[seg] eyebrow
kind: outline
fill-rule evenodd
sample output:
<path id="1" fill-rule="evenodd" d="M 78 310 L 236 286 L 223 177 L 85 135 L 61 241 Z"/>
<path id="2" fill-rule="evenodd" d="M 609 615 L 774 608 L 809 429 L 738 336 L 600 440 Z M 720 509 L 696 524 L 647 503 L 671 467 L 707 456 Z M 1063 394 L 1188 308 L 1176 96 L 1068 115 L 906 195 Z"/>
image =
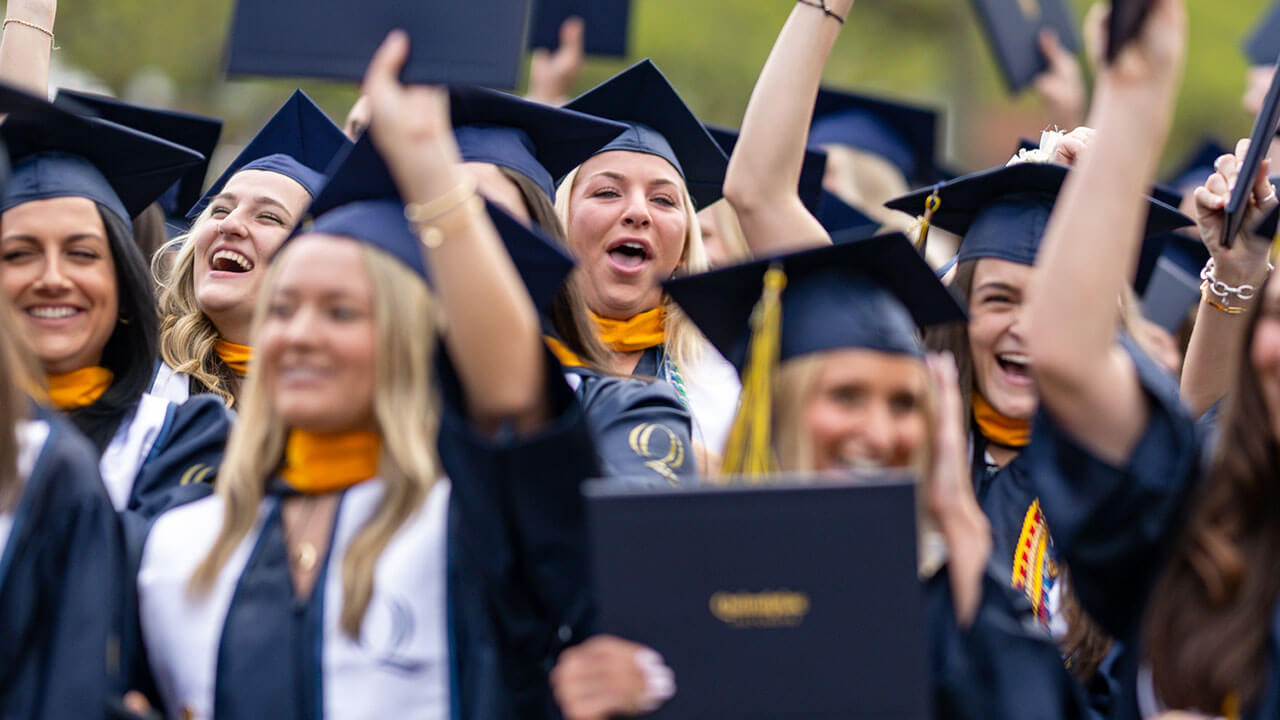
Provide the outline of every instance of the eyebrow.
<path id="1" fill-rule="evenodd" d="M 252 202 L 259 205 L 268 205 L 276 207 L 291 216 L 292 214 L 282 202 L 269 196 L 264 195 L 253 199 Z M 234 193 L 223 192 L 215 196 L 211 199 L 210 204 L 219 200 L 226 200 L 230 202 L 239 202 L 237 197 Z"/>
<path id="2" fill-rule="evenodd" d="M 613 171 L 606 170 L 598 172 L 591 176 L 591 180 L 602 176 L 620 182 L 627 180 L 623 175 Z M 663 185 L 676 186 L 675 181 L 665 178 L 660 178 L 650 182 L 649 186 Z"/>
<path id="3" fill-rule="evenodd" d="M 998 290 L 1020 295 L 1021 290 L 1007 283 L 996 281 L 991 281 L 982 284 L 973 291 L 976 292 L 984 290 Z"/>
<path id="4" fill-rule="evenodd" d="M 66 244 L 84 240 L 89 240 L 106 241 L 105 236 L 95 233 L 88 233 L 82 232 L 60 238 L 59 243 Z M 27 234 L 13 234 L 0 237 L 0 241 L 15 242 L 25 242 L 39 244 L 41 239 L 35 235 Z"/>

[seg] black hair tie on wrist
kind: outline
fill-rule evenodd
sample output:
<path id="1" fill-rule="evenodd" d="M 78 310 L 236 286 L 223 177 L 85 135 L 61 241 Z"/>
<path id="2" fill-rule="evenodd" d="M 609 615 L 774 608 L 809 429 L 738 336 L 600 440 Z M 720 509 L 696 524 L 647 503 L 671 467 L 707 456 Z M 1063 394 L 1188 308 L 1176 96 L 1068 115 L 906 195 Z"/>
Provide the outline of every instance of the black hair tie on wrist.
<path id="1" fill-rule="evenodd" d="M 826 4 L 826 0 L 796 0 L 798 3 L 819 9 L 827 16 L 836 20 L 839 24 L 844 25 L 845 19 L 831 10 Z"/>

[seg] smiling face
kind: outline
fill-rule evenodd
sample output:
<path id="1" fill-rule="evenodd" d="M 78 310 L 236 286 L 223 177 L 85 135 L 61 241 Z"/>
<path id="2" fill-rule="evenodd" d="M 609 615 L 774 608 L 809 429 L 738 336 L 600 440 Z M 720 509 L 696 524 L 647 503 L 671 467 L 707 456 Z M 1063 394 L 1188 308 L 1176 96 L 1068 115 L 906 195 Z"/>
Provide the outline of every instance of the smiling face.
<path id="1" fill-rule="evenodd" d="M 193 283 L 197 301 L 201 309 L 213 322 L 223 338 L 245 345 L 258 289 L 267 263 L 286 238 L 310 203 L 311 197 L 299 183 L 281 174 L 257 169 L 236 173 L 226 184 L 222 192 L 211 200 L 209 215 L 192 230 L 194 249 Z"/>
<path id="2" fill-rule="evenodd" d="M 26 202 L 7 211 L 0 218 L 0 285 L 14 307 L 33 350 L 48 374 L 65 373 L 98 364 L 119 319 L 119 300 L 115 266 L 102 217 L 93 201 L 76 196 Z"/>
<path id="3" fill-rule="evenodd" d="M 976 388 L 993 408 L 1006 416 L 1018 419 L 1032 419 L 1037 407 L 1038 397 L 1025 344 L 1021 322 L 1023 302 L 1032 271 L 1030 266 L 994 258 L 983 258 L 976 261 L 969 301 L 968 335 Z"/>
<path id="4" fill-rule="evenodd" d="M 818 471 L 842 468 L 906 468 L 916 463 L 925 449 L 928 437 L 927 404 L 927 379 L 923 362 L 910 356 L 859 349 L 843 349 L 822 352 L 816 375 L 801 413 L 812 447 L 813 469 Z"/>
<path id="5" fill-rule="evenodd" d="M 342 432 L 372 428 L 374 421 L 374 405 L 376 329 L 372 283 L 356 241 L 318 234 L 299 237 L 279 260 L 264 319 L 255 338 L 263 387 L 285 426 L 313 432 Z"/>
<path id="6" fill-rule="evenodd" d="M 681 262 L 689 229 L 683 180 L 671 164 L 658 156 L 628 151 L 610 151 L 594 156 L 580 167 L 571 193 L 568 229 L 569 248 L 578 262 L 580 285 L 589 309 L 602 316 L 623 320 L 659 306 L 662 298 L 661 282 L 671 277 Z"/>

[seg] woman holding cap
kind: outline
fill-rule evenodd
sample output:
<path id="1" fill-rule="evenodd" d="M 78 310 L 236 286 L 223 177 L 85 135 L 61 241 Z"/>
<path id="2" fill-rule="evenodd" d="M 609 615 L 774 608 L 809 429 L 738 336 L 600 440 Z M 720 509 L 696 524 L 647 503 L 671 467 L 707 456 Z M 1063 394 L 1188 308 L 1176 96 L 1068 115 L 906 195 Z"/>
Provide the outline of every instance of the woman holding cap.
<path id="1" fill-rule="evenodd" d="M 1211 459 L 1207 460 L 1194 425 L 1173 384 L 1122 334 L 1114 300 L 1136 255 L 1133 229 L 1140 226 L 1144 205 L 1140 192 L 1153 178 L 1161 144 L 1170 127 L 1186 46 L 1186 11 L 1178 0 L 1158 0 L 1141 32 L 1111 66 L 1100 71 L 1094 106 L 1098 135 L 1066 189 L 1046 232 L 1041 263 L 1045 271 L 1028 300 L 1028 352 L 1037 369 L 1042 410 L 1029 460 L 1062 556 L 1071 566 L 1073 583 L 1085 607 L 1126 646 L 1117 667 L 1124 691 L 1112 717 L 1130 719 L 1179 715 L 1175 711 L 1230 718 L 1272 718 L 1280 714 L 1279 642 L 1275 621 L 1280 593 L 1275 573 L 1254 569 L 1273 567 L 1280 527 L 1275 513 L 1277 424 L 1276 323 L 1280 286 L 1267 279 L 1244 317 L 1244 345 L 1235 368 L 1221 367 L 1217 371 L 1237 373 L 1220 423 L 1223 430 Z M 1099 265 L 1092 260 L 1102 255 L 1116 260 Z"/>
<path id="2" fill-rule="evenodd" d="M 9 114 L 0 132 L 12 156 L 13 170 L 0 211 L 0 287 L 18 313 L 19 324 L 48 378 L 49 400 L 89 439 L 100 454 L 101 475 L 116 509 L 135 508 L 172 486 L 212 474 L 225 441 L 228 419 L 217 402 L 192 402 L 180 406 L 145 392 L 156 360 L 156 322 L 152 286 L 130 230 L 130 218 L 151 202 L 200 158 L 196 153 L 151 136 L 93 119 L 82 118 L 14 90 L 1 91 L 0 104 Z"/>
<path id="3" fill-rule="evenodd" d="M 279 109 L 187 215 L 193 222 L 190 230 L 166 246 L 176 251 L 167 272 L 160 271 L 170 252 L 157 253 L 152 269 L 161 287 L 159 299 L 161 362 L 152 383 L 152 393 L 180 403 L 194 393 L 212 393 L 233 408 L 253 353 L 249 343 L 250 323 L 262 277 L 273 253 L 302 219 L 302 214 L 323 183 L 325 168 L 340 149 L 349 144 L 342 132 L 300 89 Z"/>
<path id="4" fill-rule="evenodd" d="M 544 717 L 551 706 L 544 668 L 550 653 L 579 636 L 586 615 L 580 482 L 597 472 L 589 431 L 554 359 L 543 346 L 537 311 L 472 185 L 465 180 L 441 88 L 404 88 L 395 80 L 410 48 L 403 33 L 392 33 L 370 64 L 365 85 L 373 109 L 369 137 L 343 156 L 313 206 L 316 222 L 284 244 L 266 274 L 254 325 L 259 355 L 247 379 L 238 424 L 214 495 L 177 507 L 158 518 L 142 548 L 137 578 L 142 631 L 159 701 L 168 713 L 195 718 Z"/>

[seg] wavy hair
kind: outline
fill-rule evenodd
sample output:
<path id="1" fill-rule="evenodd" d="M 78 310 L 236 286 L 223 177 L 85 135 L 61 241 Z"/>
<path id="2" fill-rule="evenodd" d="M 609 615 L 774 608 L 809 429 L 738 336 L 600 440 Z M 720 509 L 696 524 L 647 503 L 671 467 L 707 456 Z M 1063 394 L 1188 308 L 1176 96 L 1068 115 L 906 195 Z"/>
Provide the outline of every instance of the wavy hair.
<path id="1" fill-rule="evenodd" d="M 0 513 L 13 510 L 21 494 L 22 482 L 18 475 L 17 461 L 19 450 L 16 429 L 19 422 L 29 418 L 30 401 L 28 393 L 39 387 L 43 374 L 23 342 L 17 322 L 8 300 L 0 294 Z"/>
<path id="2" fill-rule="evenodd" d="M 346 633 L 357 638 L 372 594 L 376 561 L 398 530 L 423 504 L 441 472 L 436 450 L 440 416 L 439 392 L 433 375 L 439 309 L 424 282 L 395 258 L 362 243 L 359 251 L 371 281 L 377 349 L 374 406 L 377 429 L 384 443 L 377 471 L 385 490 L 379 506 L 353 540 L 342 561 L 343 604 L 340 623 Z M 206 595 L 237 546 L 246 538 L 256 522 L 267 481 L 282 465 L 288 430 L 271 402 L 270 389 L 254 364 L 250 369 L 241 401 L 240 414 L 215 485 L 224 503 L 224 522 L 215 543 L 192 575 L 189 587 L 195 594 Z M 300 241 L 285 244 L 267 272 L 256 308 L 254 324 L 255 337 L 266 313 L 282 260 Z"/>
<path id="3" fill-rule="evenodd" d="M 1144 626 L 1145 652 L 1158 696 L 1170 707 L 1198 709 L 1213 716 L 1223 712 L 1223 700 L 1234 695 L 1245 709 L 1258 698 L 1264 686 L 1271 621 L 1280 591 L 1280 575 L 1273 570 L 1280 565 L 1280 485 L 1275 478 L 1280 463 L 1280 448 L 1251 352 L 1265 294 L 1275 274 L 1258 291 L 1258 300 L 1248 312 L 1234 384 L 1223 408 L 1220 439 L 1207 475 L 1190 504 L 1190 516 L 1168 564 L 1151 597 Z"/>
<path id="4" fill-rule="evenodd" d="M 706 341 L 696 326 L 683 312 L 670 296 L 664 293 L 662 303 L 665 312 L 664 329 L 665 338 L 664 349 L 666 356 L 685 372 L 697 367 L 702 358 Z M 681 201 L 686 219 L 686 232 L 682 257 L 676 269 L 676 275 L 690 275 L 708 270 L 708 263 L 695 208 L 686 186 L 680 182 Z M 555 207 L 559 221 L 566 232 L 571 225 L 569 221 L 572 202 L 572 193 L 581 166 L 568 173 L 558 187 Z M 576 277 L 581 270 L 576 268 L 571 279 Z"/>
<path id="5" fill-rule="evenodd" d="M 227 407 L 235 406 L 238 378 L 213 349 L 220 336 L 216 327 L 200 307 L 195 294 L 194 281 L 195 239 L 199 229 L 211 216 L 212 204 L 200 213 L 188 232 L 173 239 L 160 248 L 151 258 L 151 270 L 159 290 L 157 307 L 160 319 L 159 355 L 175 372 L 188 374 L 204 392 L 212 393 L 222 398 Z"/>

